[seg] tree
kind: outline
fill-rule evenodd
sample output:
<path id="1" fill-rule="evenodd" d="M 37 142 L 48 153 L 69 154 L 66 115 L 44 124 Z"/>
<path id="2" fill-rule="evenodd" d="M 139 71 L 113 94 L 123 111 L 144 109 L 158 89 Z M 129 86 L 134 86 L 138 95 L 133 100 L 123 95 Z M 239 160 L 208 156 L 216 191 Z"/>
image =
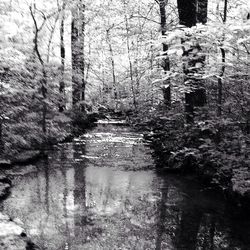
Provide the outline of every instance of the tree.
<path id="1" fill-rule="evenodd" d="M 71 39 L 72 61 L 72 89 L 73 87 L 72 96 L 72 103 L 75 108 L 79 109 L 79 105 L 82 111 L 84 111 L 84 104 L 79 102 L 85 102 L 85 80 L 84 76 L 85 64 L 84 52 L 85 36 L 85 5 L 82 0 L 78 0 L 76 4 L 72 8 Z"/>
<path id="2" fill-rule="evenodd" d="M 65 108 L 65 80 L 64 82 L 65 74 L 65 46 L 64 35 L 65 26 L 64 28 L 65 22 L 65 14 L 66 2 L 67 1 L 63 0 L 62 7 L 62 11 L 60 25 L 60 48 L 61 66 L 61 77 L 59 85 L 60 98 L 59 109 L 60 112 L 63 112 Z M 60 8 L 60 6 L 57 7 Z"/>
<path id="3" fill-rule="evenodd" d="M 222 106 L 223 92 L 222 79 L 224 75 L 225 71 L 226 54 L 225 50 L 222 45 L 221 49 L 220 47 L 221 55 L 221 59 L 222 63 L 221 72 L 218 79 L 218 107 L 217 112 L 218 116 L 221 116 L 222 112 Z M 223 20 L 223 24 L 225 24 L 227 19 L 227 10 L 228 0 L 224 0 L 224 7 Z"/>
<path id="4" fill-rule="evenodd" d="M 3 118 L 1 114 L 0 119 L 0 156 L 3 154 L 4 148 L 3 132 Z"/>
<path id="5" fill-rule="evenodd" d="M 126 12 L 127 8 L 125 1 L 124 4 L 124 17 L 125 21 L 126 37 L 127 52 L 128 56 L 129 64 L 129 69 L 130 81 L 132 94 L 133 98 L 133 103 L 135 111 L 137 108 L 136 91 L 135 92 L 134 81 L 134 73 L 132 60 L 131 55 L 130 38 L 129 34 L 130 30 L 129 24 L 129 20 L 128 16 Z"/>
<path id="6" fill-rule="evenodd" d="M 166 30 L 167 32 L 166 25 L 167 27 L 166 19 L 167 21 L 166 12 L 166 6 L 168 2 L 167 0 L 159 0 L 158 3 L 160 8 L 161 26 L 161 31 L 163 38 L 166 34 Z M 171 89 L 170 82 L 169 78 L 165 80 L 164 79 L 162 88 L 163 92 L 164 100 L 165 105 L 169 107 L 171 104 Z M 170 71 L 170 63 L 168 55 L 168 45 L 165 43 L 163 43 L 163 53 L 162 55 L 164 58 L 162 62 L 163 65 L 162 65 L 164 73 L 165 74 Z"/>
<path id="7" fill-rule="evenodd" d="M 45 67 L 45 63 L 43 59 L 39 50 L 38 39 L 39 41 L 39 34 L 42 29 L 44 26 L 47 19 L 44 15 L 42 24 L 39 27 L 38 25 L 35 13 L 37 11 L 35 3 L 34 5 L 29 7 L 31 16 L 34 23 L 34 37 L 33 41 L 34 45 L 34 52 L 36 55 L 41 65 L 42 69 L 42 77 L 40 81 L 41 83 L 41 90 L 43 98 L 43 102 L 42 107 L 43 105 L 42 112 L 42 129 L 45 135 L 47 131 L 46 121 L 47 109 L 46 98 L 47 100 L 47 75 Z"/>
<path id="8" fill-rule="evenodd" d="M 110 58 L 112 70 L 112 80 L 113 92 L 115 104 L 115 107 L 117 107 L 117 98 L 118 100 L 117 85 L 116 77 L 115 66 L 115 62 L 113 49 L 110 37 L 110 32 L 111 28 L 108 28 L 106 31 L 106 39 L 109 49 L 110 54 Z"/>
<path id="9" fill-rule="evenodd" d="M 205 60 L 205 56 L 201 54 L 202 49 L 198 43 L 193 43 L 188 50 L 183 46 L 183 56 L 185 59 L 186 63 L 184 63 L 183 68 L 185 76 L 184 83 L 190 87 L 188 91 L 185 94 L 185 105 L 187 117 L 187 122 L 193 122 L 194 116 L 194 108 L 204 106 L 206 102 L 206 93 L 203 82 L 202 77 L 204 66 Z M 177 0 L 179 19 L 180 24 L 190 28 L 198 23 L 206 24 L 207 20 L 207 0 Z"/>

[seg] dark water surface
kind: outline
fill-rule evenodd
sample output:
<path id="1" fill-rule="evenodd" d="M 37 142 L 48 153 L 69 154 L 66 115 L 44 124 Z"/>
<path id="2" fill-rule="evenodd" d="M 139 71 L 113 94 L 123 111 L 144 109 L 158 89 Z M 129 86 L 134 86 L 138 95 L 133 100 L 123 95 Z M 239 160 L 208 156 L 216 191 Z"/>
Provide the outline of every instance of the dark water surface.
<path id="1" fill-rule="evenodd" d="M 199 249 L 204 250 L 227 249 L 250 249 L 250 221 L 233 217 L 222 198 L 209 193 L 193 181 L 182 177 L 167 175 L 160 175 L 155 172 L 150 150 L 144 141 L 142 135 L 134 132 L 128 127 L 111 124 L 100 124 L 95 129 L 71 143 L 60 145 L 49 153 L 49 158 L 27 167 L 16 167 L 12 172 L 14 185 L 11 196 L 1 204 L 2 211 L 12 217 L 20 219 L 33 241 L 45 250 L 94 250 L 133 249 L 137 250 L 156 249 L 177 249 L 188 250 Z"/>

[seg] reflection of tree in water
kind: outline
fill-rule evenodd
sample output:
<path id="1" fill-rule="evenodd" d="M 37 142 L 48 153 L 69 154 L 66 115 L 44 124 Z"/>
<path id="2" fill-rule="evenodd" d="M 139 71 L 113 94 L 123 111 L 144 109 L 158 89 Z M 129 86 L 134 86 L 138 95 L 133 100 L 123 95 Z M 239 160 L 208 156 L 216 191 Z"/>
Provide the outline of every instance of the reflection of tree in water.
<path id="1" fill-rule="evenodd" d="M 219 210 L 223 209 L 218 202 L 211 203 L 203 196 L 198 188 L 193 189 L 193 188 L 186 189 L 184 184 L 181 188 L 181 190 L 185 195 L 180 206 L 180 219 L 175 232 L 174 242 L 176 249 L 181 250 L 194 250 L 198 249 L 203 250 L 213 250 L 219 248 L 215 248 L 216 222 L 218 217 L 215 212 L 217 208 Z M 217 232 L 217 236 L 224 233 L 222 232 Z"/>
<path id="2" fill-rule="evenodd" d="M 87 214 L 86 199 L 86 185 L 85 174 L 86 166 L 84 161 L 77 161 L 74 163 L 75 177 L 74 198 L 76 211 L 75 211 L 74 215 L 75 227 L 75 235 L 76 239 L 80 239 L 83 244 L 86 242 L 86 226 L 88 222 Z M 76 145 L 74 145 L 74 158 L 75 160 L 79 159 L 81 155 L 85 155 L 85 144 L 80 145 L 82 146 Z"/>
<path id="3" fill-rule="evenodd" d="M 44 221 L 40 220 L 39 223 L 39 229 L 40 233 L 39 240 L 39 246 L 43 248 L 44 249 L 46 249 L 46 235 L 44 229 L 44 225 L 48 224 L 49 218 L 49 212 L 50 214 L 49 207 L 49 173 L 49 160 L 47 156 L 44 156 L 41 160 L 38 165 L 38 169 L 41 169 L 44 173 L 44 184 L 43 181 L 41 186 L 40 183 L 41 185 L 40 181 L 41 181 L 38 175 L 36 175 L 37 185 L 37 194 L 38 200 L 40 204 L 44 204 L 43 203 L 41 196 L 41 193 L 43 185 L 45 185 L 44 202 L 45 209 L 46 213 L 45 219 Z"/>
<path id="4" fill-rule="evenodd" d="M 215 202 L 210 204 L 211 198 L 206 200 L 200 199 L 202 196 L 199 190 L 189 190 L 186 185 L 178 185 L 178 183 L 172 183 L 170 179 L 163 177 L 160 182 L 161 198 L 157 204 L 157 210 L 158 208 L 156 223 L 155 250 L 167 249 L 190 250 L 198 249 L 203 250 L 236 249 L 242 245 L 234 239 L 234 233 L 232 233 L 230 226 L 230 222 L 225 222 L 223 216 L 225 209 Z"/>
<path id="5" fill-rule="evenodd" d="M 128 145 L 119 142 L 121 135 L 116 131 L 111 131 L 118 134 L 118 139 L 109 141 L 104 138 L 99 140 L 96 146 L 95 133 L 86 138 L 86 145 L 80 140 L 73 143 L 58 146 L 55 152 L 50 153 L 48 158 L 42 159 L 33 172 L 29 171 L 17 180 L 12 190 L 14 196 L 5 201 L 9 204 L 5 207 L 22 219 L 36 233 L 34 237 L 42 249 L 56 250 L 97 249 L 131 249 L 142 250 L 146 249 L 167 250 L 224 250 L 249 249 L 249 241 L 247 232 L 250 226 L 237 219 L 233 220 L 229 217 L 230 212 L 226 211 L 214 201 L 214 197 L 205 198 L 198 187 L 177 177 L 157 175 L 152 171 L 121 171 L 119 166 L 129 164 L 134 167 L 147 162 L 145 147 L 138 144 L 132 144 L 128 139 Z M 18 199 L 26 197 L 26 204 L 17 204 Z M 87 159 L 86 155 L 100 157 Z M 98 154 L 106 154 L 110 157 L 103 157 Z M 115 170 L 107 166 L 118 166 Z M 218 204 L 225 204 L 221 199 Z M 247 244 L 242 243 L 242 239 L 246 240 Z M 132 135 L 127 134 L 123 137 Z"/>
<path id="6" fill-rule="evenodd" d="M 49 179 L 50 175 L 49 170 L 49 160 L 47 156 L 43 159 L 44 168 L 45 180 L 45 201 L 46 211 L 49 217 L 50 210 L 49 197 L 49 184 L 50 180 Z"/>
<path id="7" fill-rule="evenodd" d="M 70 250 L 71 248 L 71 242 L 70 235 L 69 231 L 73 229 L 69 227 L 69 222 L 68 224 L 69 219 L 69 215 L 67 207 L 67 197 L 69 194 L 69 190 L 67 180 L 67 170 L 63 165 L 62 169 L 63 181 L 64 190 L 63 191 L 63 214 L 65 222 L 65 234 L 66 240 L 65 238 L 64 248 Z M 61 150 L 61 155 L 60 159 L 62 163 L 63 162 L 67 161 L 67 155 L 66 155 L 64 150 Z"/>
<path id="8" fill-rule="evenodd" d="M 181 206 L 180 221 L 175 231 L 174 243 L 176 248 L 174 249 L 183 250 L 219 250 L 223 249 L 227 250 L 240 249 L 250 249 L 243 244 L 249 244 L 250 241 L 243 243 L 237 235 L 236 231 L 234 231 L 234 225 L 240 225 L 242 232 L 243 232 L 242 224 L 238 220 L 235 224 L 228 215 L 228 211 L 225 210 L 225 203 L 222 198 L 216 202 L 211 197 L 207 199 L 199 193 L 199 189 L 196 189 L 195 193 L 189 190 L 185 190 L 184 194 L 189 194 L 184 198 Z M 224 204 L 222 207 L 221 204 Z"/>
<path id="9" fill-rule="evenodd" d="M 182 211 L 181 216 L 181 220 L 178 228 L 175 241 L 176 241 L 176 245 L 177 249 L 184 250 L 195 250 L 196 248 L 197 242 L 197 238 L 201 221 L 202 216 L 202 212 L 196 207 L 190 207 L 188 205 L 186 209 Z"/>
<path id="10" fill-rule="evenodd" d="M 161 250 L 164 232 L 165 232 L 165 223 L 167 215 L 167 207 L 166 205 L 168 198 L 169 184 L 164 177 L 163 182 L 161 185 L 161 198 L 158 205 L 159 213 L 159 217 L 157 221 L 156 238 L 155 250 Z"/>
<path id="11" fill-rule="evenodd" d="M 197 239 L 197 245 L 201 247 L 199 248 L 202 250 L 214 250 L 214 241 L 216 221 L 216 217 L 213 215 L 207 213 L 203 215 L 201 224 Z"/>

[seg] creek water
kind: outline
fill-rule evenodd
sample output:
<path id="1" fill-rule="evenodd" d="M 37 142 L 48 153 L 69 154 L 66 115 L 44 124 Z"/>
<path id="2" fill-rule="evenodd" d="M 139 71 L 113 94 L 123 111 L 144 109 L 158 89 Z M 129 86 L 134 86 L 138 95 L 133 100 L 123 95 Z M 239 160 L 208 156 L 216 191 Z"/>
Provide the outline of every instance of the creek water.
<path id="1" fill-rule="evenodd" d="M 41 160 L 34 165 L 16 167 L 9 172 L 12 177 L 14 185 L 10 197 L 1 203 L 0 207 L 3 213 L 7 214 L 21 223 L 36 244 L 43 250 L 94 250 L 133 249 L 137 250 L 156 249 L 208 250 L 223 249 L 250 249 L 250 220 L 233 216 L 226 202 L 219 196 L 209 191 L 191 179 L 174 175 L 160 174 L 156 172 L 150 149 L 140 134 L 125 126 L 107 123 L 99 125 L 91 131 L 69 143 L 58 145 L 48 153 L 48 158 Z"/>

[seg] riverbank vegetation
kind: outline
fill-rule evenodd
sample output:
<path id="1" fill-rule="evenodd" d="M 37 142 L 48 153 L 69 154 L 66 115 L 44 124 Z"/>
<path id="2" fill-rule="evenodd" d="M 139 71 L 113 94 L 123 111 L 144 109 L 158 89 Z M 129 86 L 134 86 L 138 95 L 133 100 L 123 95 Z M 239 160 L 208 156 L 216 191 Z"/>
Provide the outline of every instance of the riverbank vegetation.
<path id="1" fill-rule="evenodd" d="M 193 172 L 199 173 L 206 181 L 227 190 L 234 190 L 241 195 L 249 195 L 250 185 L 249 177 L 250 133 L 250 87 L 249 83 L 250 35 L 250 7 L 248 1 L 207 0 L 151 0 L 134 2 L 129 0 L 109 1 L 63 1 L 38 1 L 0 0 L 0 107 L 0 158 L 10 158 L 19 154 L 25 150 L 39 150 L 57 142 L 66 140 L 81 129 L 89 127 L 100 113 L 103 118 L 108 110 L 122 115 L 135 126 L 147 131 L 146 138 L 150 140 L 161 169 L 188 173 Z"/>
<path id="2" fill-rule="evenodd" d="M 147 139 L 151 140 L 160 169 L 184 173 L 196 173 L 208 184 L 221 189 L 227 195 L 241 201 L 242 197 L 249 199 L 250 134 L 249 123 L 250 119 L 249 78 L 249 10 L 235 7 L 232 2 L 222 1 L 217 5 L 217 12 L 212 15 L 208 12 L 206 0 L 202 2 L 201 9 L 192 9 L 191 5 L 181 9 L 183 2 L 178 1 L 179 23 L 188 28 L 178 28 L 164 33 L 163 42 L 168 45 L 168 54 L 162 58 L 169 64 L 167 71 L 163 66 L 163 87 L 168 89 L 168 93 L 158 107 L 151 108 L 151 113 L 147 111 L 141 116 L 136 117 L 144 129 L 148 129 Z M 194 20 L 190 19 L 192 13 Z M 244 18 L 244 10 L 246 14 Z"/>
<path id="3" fill-rule="evenodd" d="M 244 13 L 243 8 L 233 8 L 233 2 L 221 1 L 217 7 L 217 13 L 210 17 L 205 0 L 201 4 L 201 9 L 192 9 L 191 5 L 178 1 L 179 23 L 188 28 L 178 28 L 164 33 L 163 43 L 169 45 L 167 55 L 163 56 L 163 91 L 168 89 L 164 99 L 157 107 L 153 107 L 142 114 L 136 117 L 137 121 L 143 128 L 148 130 L 147 138 L 151 141 L 159 167 L 169 171 L 188 173 L 197 173 L 208 184 L 219 188 L 232 198 L 232 194 L 238 202 L 243 197 L 249 199 L 250 134 L 249 69 L 249 12 L 244 18 L 238 13 Z M 169 65 L 167 71 L 164 67 L 166 60 Z M 192 13 L 194 20 L 190 19 Z"/>

